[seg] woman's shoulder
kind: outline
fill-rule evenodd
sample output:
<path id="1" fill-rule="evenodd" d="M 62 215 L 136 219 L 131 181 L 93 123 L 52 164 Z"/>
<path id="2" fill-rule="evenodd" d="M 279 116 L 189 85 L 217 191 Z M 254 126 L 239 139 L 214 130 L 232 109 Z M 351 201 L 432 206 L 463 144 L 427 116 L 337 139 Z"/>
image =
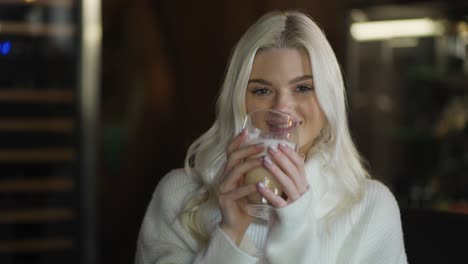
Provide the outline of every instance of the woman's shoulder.
<path id="1" fill-rule="evenodd" d="M 177 168 L 179 169 L 174 169 L 170 171 L 165 175 L 162 178 L 159 182 L 157 188 L 159 188 L 165 190 L 171 189 L 172 190 L 177 189 L 181 189 L 193 188 L 196 183 L 192 176 L 188 175 L 184 169 L 182 168 Z"/>
<path id="2" fill-rule="evenodd" d="M 365 191 L 366 189 L 366 195 L 368 195 L 374 197 L 374 198 L 381 197 L 384 199 L 394 199 L 394 196 L 392 192 L 389 187 L 380 181 L 375 179 L 367 179 L 366 182 L 366 186 Z"/>
<path id="3" fill-rule="evenodd" d="M 388 186 L 377 180 L 373 179 L 367 179 L 366 182 L 366 186 L 363 201 L 366 207 L 373 208 L 379 211 L 384 208 L 388 212 L 399 213 L 399 207 L 396 199 L 393 193 Z"/>
<path id="4" fill-rule="evenodd" d="M 180 210 L 182 206 L 185 202 L 201 185 L 196 181 L 182 169 L 174 169 L 167 173 L 159 182 L 153 195 L 153 201 L 157 201 L 163 207 L 162 209 Z"/>

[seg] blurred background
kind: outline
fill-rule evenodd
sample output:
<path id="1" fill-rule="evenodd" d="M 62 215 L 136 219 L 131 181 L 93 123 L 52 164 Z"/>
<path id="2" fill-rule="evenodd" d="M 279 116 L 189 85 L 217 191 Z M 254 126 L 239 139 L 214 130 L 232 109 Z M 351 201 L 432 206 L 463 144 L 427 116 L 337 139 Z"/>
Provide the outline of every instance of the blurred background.
<path id="1" fill-rule="evenodd" d="M 414 211 L 439 212 L 464 220 L 464 228 L 449 224 L 428 227 L 429 233 L 439 228 L 444 235 L 461 234 L 467 240 L 468 183 L 468 5 L 465 1 L 341 0 L 183 1 L 177 0 L 0 0 L 0 263 L 132 263 L 138 231 L 147 205 L 160 178 L 171 169 L 183 166 L 185 152 L 191 142 L 207 130 L 213 121 L 215 101 L 231 50 L 244 31 L 267 10 L 299 9 L 309 13 L 324 30 L 342 66 L 347 86 L 352 134 L 370 166 L 372 175 L 386 184 L 394 193 L 400 206 L 411 255 L 421 244 L 414 242 L 410 224 L 423 225 L 429 219 L 405 218 Z"/>

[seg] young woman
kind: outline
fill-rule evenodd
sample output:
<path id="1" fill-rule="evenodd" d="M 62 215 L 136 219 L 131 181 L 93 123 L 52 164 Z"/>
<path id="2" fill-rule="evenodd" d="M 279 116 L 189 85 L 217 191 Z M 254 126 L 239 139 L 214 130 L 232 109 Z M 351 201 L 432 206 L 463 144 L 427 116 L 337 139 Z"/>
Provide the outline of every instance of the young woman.
<path id="1" fill-rule="evenodd" d="M 273 12 L 262 17 L 244 34 L 233 52 L 218 102 L 216 119 L 212 127 L 191 145 L 188 151 L 184 169 L 175 170 L 167 174 L 158 185 L 143 221 L 137 245 L 136 263 L 358 263 L 406 263 L 399 209 L 394 197 L 384 185 L 370 178 L 352 141 L 347 124 L 345 93 L 341 72 L 336 57 L 320 28 L 305 14 L 298 12 Z M 297 152 L 284 145 L 267 148 L 271 159 L 253 158 L 264 150 L 265 146 L 243 144 L 248 136 L 242 129 L 242 123 L 247 113 L 262 109 L 272 109 L 290 114 L 299 121 L 299 146 Z M 285 190 L 282 196 L 276 195 L 262 184 L 244 185 L 242 180 L 245 173 L 259 166 L 266 167 Z M 247 213 L 247 196 L 256 192 L 263 196 L 273 208 L 271 218 L 267 221 L 254 217 Z"/>

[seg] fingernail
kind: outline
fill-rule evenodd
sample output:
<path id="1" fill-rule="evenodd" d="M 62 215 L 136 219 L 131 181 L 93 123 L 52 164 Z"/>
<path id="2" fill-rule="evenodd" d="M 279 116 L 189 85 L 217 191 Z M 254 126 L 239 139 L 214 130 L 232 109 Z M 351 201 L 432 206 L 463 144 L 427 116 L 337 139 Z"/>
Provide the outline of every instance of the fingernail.
<path id="1" fill-rule="evenodd" d="M 280 147 L 284 148 L 285 149 L 289 147 L 284 143 L 280 143 L 280 145 L 279 143 Z"/>
<path id="2" fill-rule="evenodd" d="M 254 146 L 257 147 L 264 147 L 264 143 L 262 142 L 260 143 L 258 143 Z"/>
<path id="3" fill-rule="evenodd" d="M 262 182 L 258 182 L 257 185 L 259 188 L 264 189 L 266 188 L 265 184 Z"/>
<path id="4" fill-rule="evenodd" d="M 265 156 L 263 159 L 265 164 L 267 165 L 271 165 L 272 163 L 272 162 L 269 156 Z"/>
<path id="5" fill-rule="evenodd" d="M 276 146 L 270 146 L 269 148 L 272 152 L 276 153 L 278 150 Z"/>

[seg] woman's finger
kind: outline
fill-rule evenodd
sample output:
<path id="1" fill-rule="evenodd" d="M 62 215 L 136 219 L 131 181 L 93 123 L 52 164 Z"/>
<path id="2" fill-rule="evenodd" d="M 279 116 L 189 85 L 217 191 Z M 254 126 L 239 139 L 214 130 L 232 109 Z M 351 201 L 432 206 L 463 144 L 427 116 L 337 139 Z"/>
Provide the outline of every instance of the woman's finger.
<path id="1" fill-rule="evenodd" d="M 226 162 L 225 170 L 228 171 L 233 167 L 240 163 L 242 161 L 246 159 L 251 156 L 262 153 L 264 149 L 265 148 L 263 144 L 258 144 L 256 145 L 250 145 L 242 147 L 232 152 L 229 156 Z"/>
<path id="2" fill-rule="evenodd" d="M 294 182 L 294 176 L 298 175 L 299 174 L 299 170 L 298 169 L 295 165 L 289 158 L 289 157 L 285 155 L 282 150 L 280 150 L 275 146 L 273 147 L 269 147 L 269 152 L 272 158 L 275 162 L 285 174 L 290 176 Z"/>
<path id="3" fill-rule="evenodd" d="M 220 185 L 220 191 L 221 193 L 229 191 L 237 187 L 238 184 L 237 184 L 241 177 L 247 172 L 253 169 L 262 165 L 262 161 L 261 157 L 256 159 L 251 159 L 244 162 L 236 166 L 229 171 L 226 177 Z"/>
<path id="4" fill-rule="evenodd" d="M 230 143 L 227 148 L 227 154 L 229 155 L 234 151 L 240 147 L 247 137 L 247 133 L 246 129 L 243 129 Z"/>
<path id="5" fill-rule="evenodd" d="M 293 200 L 297 199 L 300 195 L 300 194 L 295 184 L 290 177 L 283 172 L 269 157 L 265 157 L 264 160 L 264 165 L 271 173 L 282 187 L 283 191 L 288 197 L 288 198 Z"/>
<path id="6" fill-rule="evenodd" d="M 262 182 L 256 183 L 257 189 L 260 193 L 273 207 L 278 208 L 285 207 L 287 204 L 287 202 L 281 197 L 275 194 L 274 192 L 267 188 L 266 187 Z"/>
<path id="7" fill-rule="evenodd" d="M 291 148 L 285 144 L 284 143 L 280 143 L 282 144 L 279 144 L 279 149 L 284 152 L 286 156 L 288 156 L 291 161 L 296 167 L 300 169 L 304 169 L 304 157 L 302 157 Z M 302 170 L 301 173 L 303 172 Z"/>
<path id="8" fill-rule="evenodd" d="M 308 183 L 305 177 L 304 169 L 304 165 L 299 155 L 290 148 L 285 145 L 281 144 L 280 143 L 279 148 L 275 153 L 275 149 L 271 149 L 270 152 L 274 159 L 276 163 L 285 174 L 289 176 L 296 186 L 300 194 L 304 193 L 307 189 Z"/>
<path id="9" fill-rule="evenodd" d="M 221 194 L 219 197 L 221 205 L 222 204 L 224 204 L 229 201 L 235 201 L 247 196 L 257 191 L 257 187 L 253 184 L 249 184 L 251 185 L 246 185 L 229 191 Z"/>

